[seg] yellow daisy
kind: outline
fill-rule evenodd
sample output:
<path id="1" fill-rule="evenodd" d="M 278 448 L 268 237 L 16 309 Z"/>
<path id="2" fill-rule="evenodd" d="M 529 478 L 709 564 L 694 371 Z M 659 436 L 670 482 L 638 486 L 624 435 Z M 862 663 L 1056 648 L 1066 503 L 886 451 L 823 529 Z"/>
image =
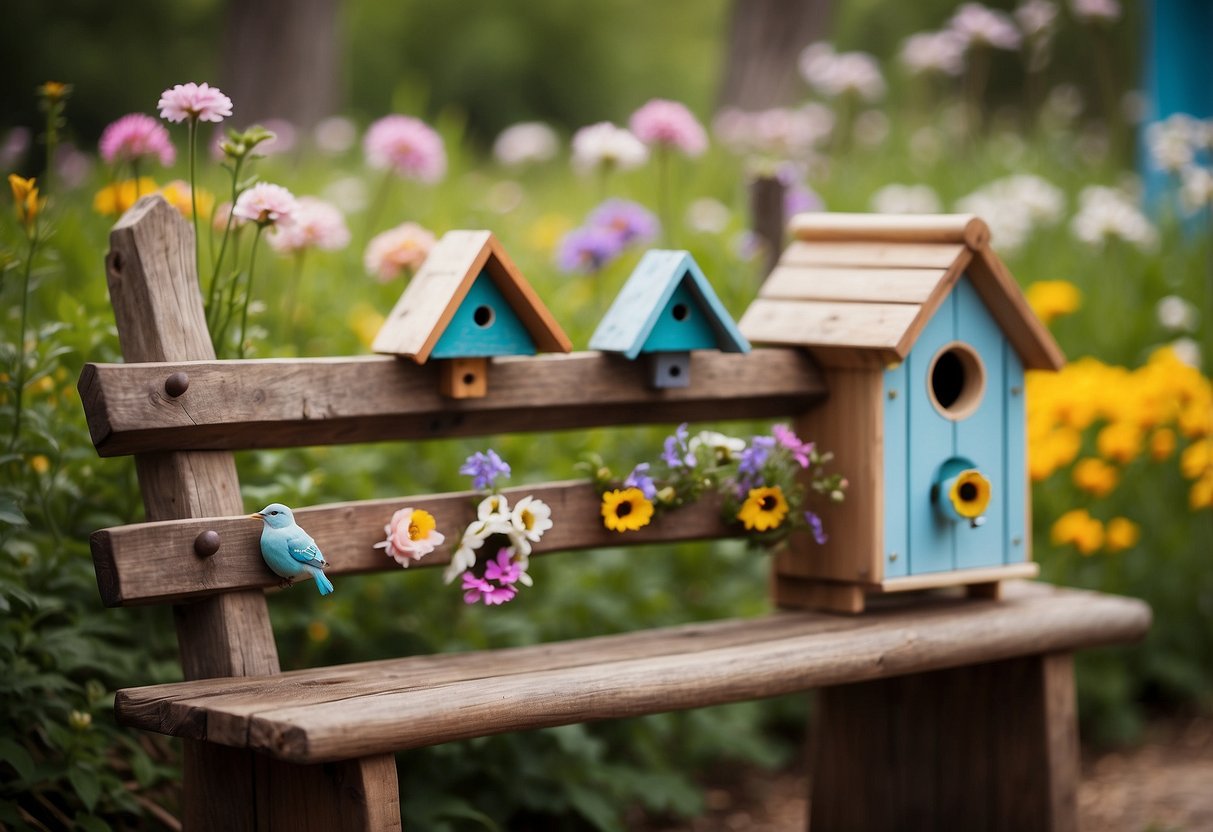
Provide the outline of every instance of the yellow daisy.
<path id="1" fill-rule="evenodd" d="M 637 530 L 649 524 L 653 515 L 653 504 L 647 499 L 639 488 L 633 487 L 609 491 L 603 495 L 601 510 L 605 525 L 608 529 L 620 532 Z"/>
<path id="2" fill-rule="evenodd" d="M 789 510 L 788 504 L 779 486 L 751 489 L 737 516 L 747 530 L 765 531 L 776 528 L 782 523 Z"/>
<path id="3" fill-rule="evenodd" d="M 989 503 L 991 495 L 991 486 L 987 479 L 974 469 L 969 469 L 960 473 L 949 492 L 948 496 L 956 513 L 962 517 L 969 519 L 977 518 L 984 514 Z"/>

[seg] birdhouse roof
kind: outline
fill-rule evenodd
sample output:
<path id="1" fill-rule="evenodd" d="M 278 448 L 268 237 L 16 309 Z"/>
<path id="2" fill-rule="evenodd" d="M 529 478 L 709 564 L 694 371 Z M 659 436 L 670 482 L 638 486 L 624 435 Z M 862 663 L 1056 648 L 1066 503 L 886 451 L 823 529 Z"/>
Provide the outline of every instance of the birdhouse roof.
<path id="1" fill-rule="evenodd" d="M 980 219 L 970 215 L 902 216 L 822 213 L 796 215 L 789 226 L 793 240 L 741 319 L 740 330 L 755 342 L 805 346 L 826 366 L 887 366 L 904 360 L 925 327 L 963 274 L 969 279 L 1027 369 L 1059 369 L 1066 359 L 1047 329 L 1033 313 L 1011 274 L 990 247 L 990 228 Z"/>
<path id="2" fill-rule="evenodd" d="M 485 271 L 527 331 L 539 352 L 570 352 L 572 343 L 491 232 L 484 230 L 454 230 L 446 233 L 431 250 L 422 267 L 413 277 L 375 338 L 372 348 L 375 352 L 412 357 L 418 364 L 425 363 L 478 276 Z"/>
<path id="3" fill-rule="evenodd" d="M 679 250 L 649 250 L 642 258 L 594 332 L 589 345 L 593 349 L 622 353 L 634 360 L 641 352 L 667 306 L 684 281 L 692 297 L 707 316 L 718 349 L 727 352 L 747 352 L 751 347 L 719 299 L 709 282 L 688 251 Z"/>

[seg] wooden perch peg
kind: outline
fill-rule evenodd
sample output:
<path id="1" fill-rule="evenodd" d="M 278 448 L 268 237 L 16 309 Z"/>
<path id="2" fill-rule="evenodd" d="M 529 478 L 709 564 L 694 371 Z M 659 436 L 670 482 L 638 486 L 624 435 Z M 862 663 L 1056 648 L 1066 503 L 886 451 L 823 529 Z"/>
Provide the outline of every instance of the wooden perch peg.
<path id="1" fill-rule="evenodd" d="M 440 362 L 439 390 L 442 395 L 454 399 L 481 398 L 487 395 L 488 359 L 484 357 L 446 359 Z"/>

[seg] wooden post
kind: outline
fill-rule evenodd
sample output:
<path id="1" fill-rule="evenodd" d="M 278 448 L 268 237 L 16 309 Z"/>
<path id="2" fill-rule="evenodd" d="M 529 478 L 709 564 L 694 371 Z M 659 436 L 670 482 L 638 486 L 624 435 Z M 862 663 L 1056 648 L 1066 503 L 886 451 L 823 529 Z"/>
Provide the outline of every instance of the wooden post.
<path id="1" fill-rule="evenodd" d="M 111 250 L 107 258 L 107 278 L 122 350 L 126 362 L 173 362 L 214 359 L 193 258 L 192 229 L 162 197 L 144 197 L 120 219 L 110 235 Z M 174 607 L 174 613 L 182 665 L 186 679 L 278 674 L 279 662 L 263 591 L 245 589 Z M 244 512 L 233 455 L 227 452 L 202 451 L 142 454 L 135 459 L 148 520 L 161 520 L 240 514 Z M 184 824 L 187 829 L 223 829 L 227 832 L 258 828 L 258 790 L 254 754 L 187 740 L 184 757 Z M 373 761 L 374 774 L 368 777 L 375 801 L 398 800 L 394 774 L 388 791 L 381 765 Z M 347 764 L 358 768 L 362 760 Z"/>
<path id="2" fill-rule="evenodd" d="M 822 689 L 813 719 L 810 829 L 916 830 L 920 829 L 1047 830 L 1062 832 L 1077 829 L 1078 743 L 1071 654 L 1043 655 Z"/>
<path id="3" fill-rule="evenodd" d="M 775 176 L 759 176 L 750 183 L 749 193 L 752 230 L 764 246 L 764 276 L 770 274 L 775 267 L 783 251 L 786 220 L 784 213 L 784 200 L 787 186 Z"/>

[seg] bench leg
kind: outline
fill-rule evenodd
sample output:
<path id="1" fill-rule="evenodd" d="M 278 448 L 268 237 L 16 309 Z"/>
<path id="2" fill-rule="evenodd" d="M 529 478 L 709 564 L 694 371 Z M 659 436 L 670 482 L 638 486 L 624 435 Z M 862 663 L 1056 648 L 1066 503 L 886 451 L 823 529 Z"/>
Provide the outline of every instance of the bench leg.
<path id="1" fill-rule="evenodd" d="M 303 766 L 284 763 L 247 751 L 196 741 L 186 741 L 184 829 L 189 830 L 222 830 L 228 832 L 373 832 L 402 829 L 394 755 L 386 754 L 335 763 Z"/>
<path id="2" fill-rule="evenodd" d="M 1076 796 L 1079 767 L 1072 657 L 1068 654 L 1037 656 L 835 687 L 820 691 L 814 714 L 809 828 L 821 830 L 915 830 L 919 829 L 1046 830 L 1065 832 L 1077 829 Z"/>

